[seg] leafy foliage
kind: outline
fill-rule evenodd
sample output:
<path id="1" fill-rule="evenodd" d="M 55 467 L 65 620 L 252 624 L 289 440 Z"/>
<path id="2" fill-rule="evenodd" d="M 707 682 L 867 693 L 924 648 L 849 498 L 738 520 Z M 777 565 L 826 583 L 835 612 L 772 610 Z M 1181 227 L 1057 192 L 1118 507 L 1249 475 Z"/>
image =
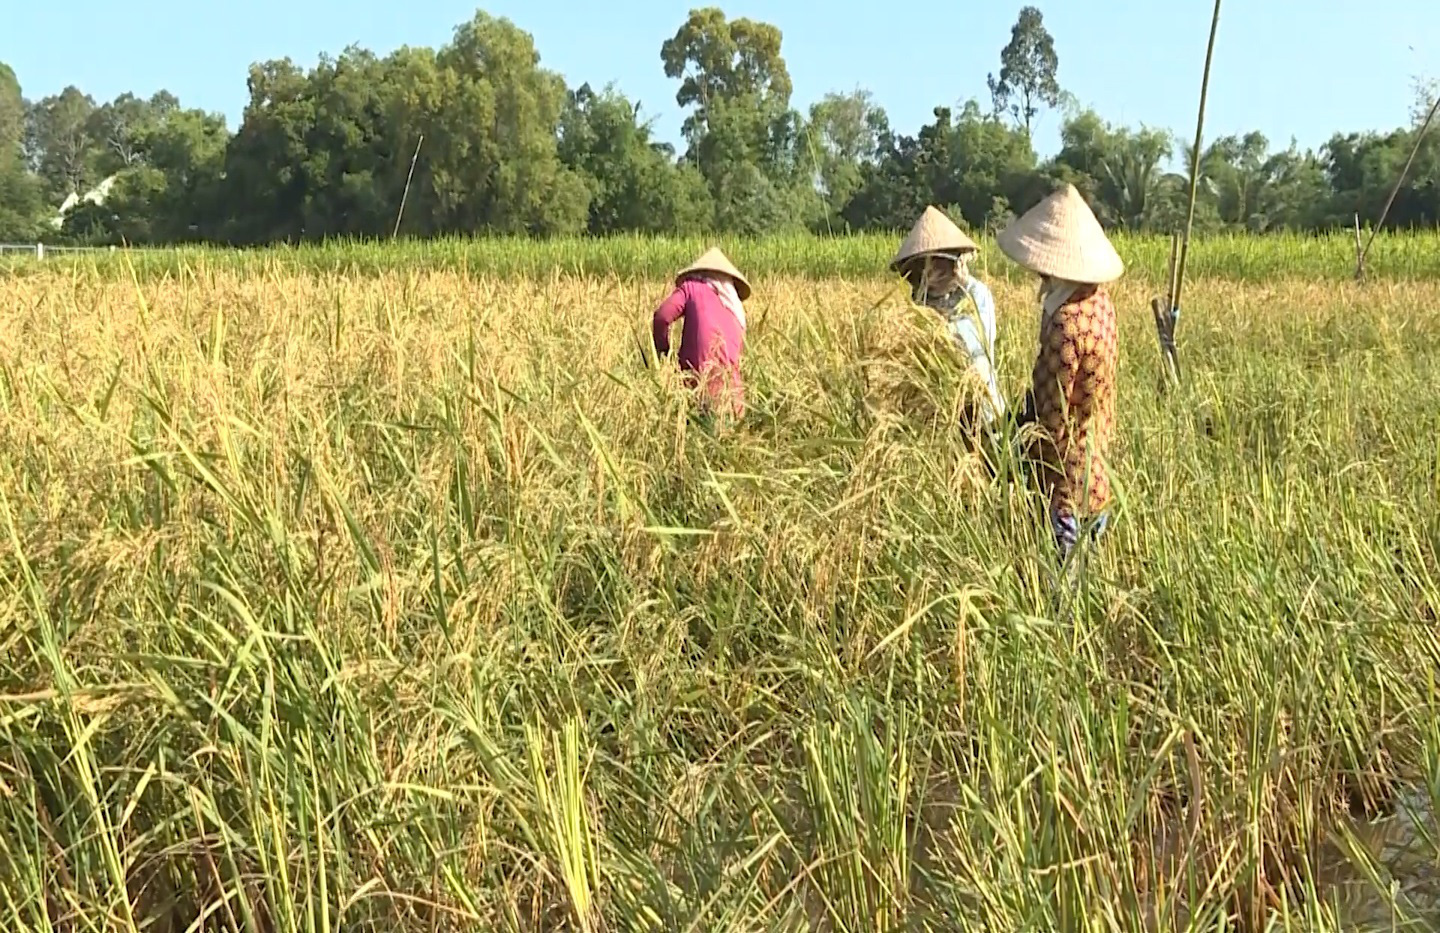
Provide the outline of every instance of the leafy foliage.
<path id="1" fill-rule="evenodd" d="M 1052 37 L 1043 24 L 1043 15 L 1037 7 L 1027 6 L 1020 11 L 1009 42 L 1001 52 L 1001 69 L 998 76 L 990 75 L 987 80 L 996 112 L 1009 113 L 1028 134 L 1041 105 L 1056 106 L 1060 103 L 1061 89 L 1057 79 L 1059 61 Z"/>
<path id="2" fill-rule="evenodd" d="M 233 134 L 221 116 L 188 107 L 168 91 L 98 103 L 74 85 L 31 103 L 12 70 L 0 62 L 0 233 L 5 239 L 152 244 L 202 241 L 243 245 L 349 238 L 648 234 L 757 236 L 902 231 L 929 204 L 940 205 L 976 232 L 992 231 L 1039 200 L 1057 181 L 1075 182 L 1106 226 L 1138 232 L 1172 232 L 1188 214 L 1190 152 L 1164 128 L 1119 126 L 1077 106 L 1059 83 L 1060 54 L 1037 7 L 1022 8 L 988 84 L 990 101 L 935 107 L 931 121 L 901 133 L 868 91 L 833 92 L 798 110 L 779 28 L 710 7 L 693 9 L 658 51 L 685 115 L 682 152 L 655 138 L 638 105 L 612 85 L 570 85 L 544 65 L 531 35 L 508 20 L 477 11 L 439 48 L 403 47 L 383 55 L 353 45 L 306 68 L 286 58 L 254 63 L 247 77 L 249 101 Z M 1417 82 L 1412 125 L 1385 132 L 1338 132 L 1317 151 L 1275 147 L 1258 131 L 1211 140 L 1200 155 L 1196 230 L 1258 233 L 1331 230 L 1377 219 L 1436 94 L 1434 83 Z M 1440 131 L 1425 139 L 1384 223 L 1392 229 L 1440 224 Z M 1060 151 L 1042 160 L 1032 145 L 1031 128 L 1043 109 L 1062 113 Z M 77 200 L 60 223 L 56 213 L 68 198 Z M 105 197 L 87 197 L 104 182 Z"/>

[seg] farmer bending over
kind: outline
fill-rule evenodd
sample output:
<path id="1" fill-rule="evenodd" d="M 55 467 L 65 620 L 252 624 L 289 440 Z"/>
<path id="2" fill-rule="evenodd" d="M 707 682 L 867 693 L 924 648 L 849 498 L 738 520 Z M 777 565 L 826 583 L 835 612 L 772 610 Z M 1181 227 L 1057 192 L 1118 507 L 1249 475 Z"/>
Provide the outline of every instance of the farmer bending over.
<path id="1" fill-rule="evenodd" d="M 743 301 L 750 297 L 751 287 L 745 278 L 718 248 L 712 248 L 676 275 L 674 292 L 654 311 L 652 328 L 654 345 L 662 356 L 670 353 L 670 327 L 678 319 L 683 318 L 683 328 L 679 352 L 679 364 L 685 375 L 687 386 L 700 389 L 699 409 L 702 420 L 708 424 L 717 413 L 738 419 L 744 415 L 744 390 L 740 372 L 746 324 Z"/>
<path id="2" fill-rule="evenodd" d="M 979 423 L 989 427 L 1004 410 L 1004 401 L 999 389 L 995 369 L 996 316 L 994 300 L 989 288 L 968 272 L 968 263 L 978 251 L 978 245 L 943 213 L 929 205 L 904 241 L 891 265 L 911 286 L 913 301 L 936 311 L 947 323 L 956 342 L 985 387 L 986 395 L 980 406 Z M 975 420 L 973 412 L 967 420 Z"/>
<path id="3" fill-rule="evenodd" d="M 1065 184 L 1001 232 L 996 242 L 1006 255 L 1041 278 L 1038 297 L 1041 307 L 1038 352 L 1032 374 L 1032 387 L 1020 422 L 1035 421 L 1041 430 L 1031 454 L 1041 467 L 1041 486 L 1048 493 L 1050 524 L 1063 561 L 1077 543 L 1082 518 L 1089 524 L 1092 538 L 1098 538 L 1107 524 L 1111 492 L 1107 459 L 1115 427 L 1118 353 L 1116 315 L 1106 284 L 1120 279 L 1125 267 L 1087 203 L 1073 185 Z"/>

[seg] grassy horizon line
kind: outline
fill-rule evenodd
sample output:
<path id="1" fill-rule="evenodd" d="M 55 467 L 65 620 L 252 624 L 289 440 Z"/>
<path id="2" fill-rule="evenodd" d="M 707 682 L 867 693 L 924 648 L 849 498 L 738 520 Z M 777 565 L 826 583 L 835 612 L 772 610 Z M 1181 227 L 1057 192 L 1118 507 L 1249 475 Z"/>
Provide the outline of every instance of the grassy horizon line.
<path id="1" fill-rule="evenodd" d="M 283 244 L 246 248 L 206 245 L 65 252 L 56 246 L 42 262 L 25 252 L 0 253 L 0 276 L 22 276 L 61 266 L 105 279 L 134 273 L 144 279 L 200 272 L 207 268 L 299 271 L 369 275 L 405 270 L 452 271 L 505 279 L 543 278 L 555 275 L 665 280 L 709 246 L 719 245 L 750 278 L 783 277 L 846 279 L 885 277 L 900 237 L 877 233 L 828 235 L 804 234 L 757 237 L 627 235 L 541 239 L 513 237 L 452 237 L 433 239 L 366 240 L 345 238 L 295 246 Z M 1226 232 L 1192 238 L 1187 263 L 1187 277 L 1243 282 L 1267 282 L 1279 277 L 1303 277 L 1326 281 L 1352 281 L 1355 273 L 1354 233 L 1256 235 Z M 1408 281 L 1440 278 L 1440 231 L 1397 231 L 1378 234 L 1365 263 L 1369 280 Z M 1169 235 L 1116 232 L 1111 237 L 1126 264 L 1126 276 L 1161 283 L 1167 278 Z M 998 251 L 991 236 L 977 235 L 982 249 L 973 269 L 983 278 L 1017 282 L 1028 275 Z"/>

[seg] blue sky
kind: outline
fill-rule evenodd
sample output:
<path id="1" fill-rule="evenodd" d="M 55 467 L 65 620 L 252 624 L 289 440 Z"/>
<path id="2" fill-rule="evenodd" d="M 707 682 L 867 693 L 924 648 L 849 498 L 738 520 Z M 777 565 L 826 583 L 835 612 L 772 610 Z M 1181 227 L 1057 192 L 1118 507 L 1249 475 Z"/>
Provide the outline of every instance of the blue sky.
<path id="1" fill-rule="evenodd" d="M 353 42 L 382 53 L 401 45 L 440 45 L 477 9 L 474 0 L 257 0 L 216 4 L 209 20 L 197 17 L 197 0 L 141 0 L 137 3 L 67 0 L 63 16 L 44 3 L 10 2 L 0 34 L 0 59 L 15 68 L 27 97 L 39 98 L 75 84 L 101 101 L 128 90 L 145 96 L 163 86 L 186 104 L 224 113 L 233 131 L 246 102 L 245 72 L 252 61 L 289 56 L 306 65 Z M 1440 76 L 1440 3 L 1435 0 L 1228 0 L 1222 13 L 1207 116 L 1207 137 L 1259 128 L 1281 147 L 1293 137 L 1304 147 L 1319 146 L 1334 130 L 1387 129 L 1407 121 L 1414 75 Z M 908 26 L 889 21 L 899 4 L 853 0 L 713 0 L 730 16 L 760 18 L 781 27 L 797 105 L 802 108 L 828 91 L 866 87 L 885 108 L 896 130 L 912 133 L 929 118 L 931 107 L 974 97 L 987 102 L 986 74 L 998 69 L 998 57 L 1022 2 L 972 3 L 922 7 Z M 1060 84 L 1111 121 L 1169 127 L 1188 140 L 1192 135 L 1212 0 L 1033 0 L 1042 10 L 1060 56 Z M 675 83 L 664 78 L 658 47 L 703 0 L 618 0 L 613 4 L 558 0 L 491 0 L 483 9 L 510 19 L 534 36 L 544 65 L 563 74 L 572 85 L 613 81 L 654 118 L 658 136 L 677 142 L 682 113 L 674 103 Z M 1037 129 L 1036 147 L 1046 155 L 1057 147 L 1059 115 L 1046 115 Z"/>

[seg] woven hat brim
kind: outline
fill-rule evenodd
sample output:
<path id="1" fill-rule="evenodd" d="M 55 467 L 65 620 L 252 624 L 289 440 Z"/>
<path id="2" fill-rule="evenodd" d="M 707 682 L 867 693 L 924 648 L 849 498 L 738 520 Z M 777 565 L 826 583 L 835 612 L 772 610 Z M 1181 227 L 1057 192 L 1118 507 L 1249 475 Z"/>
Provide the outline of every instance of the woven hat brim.
<path id="1" fill-rule="evenodd" d="M 742 301 L 750 297 L 752 289 L 748 280 L 718 248 L 712 248 L 688 266 L 676 273 L 676 282 L 691 274 L 697 272 L 719 273 L 730 277 L 735 281 L 736 291 Z"/>
<path id="2" fill-rule="evenodd" d="M 959 263 L 967 251 L 959 250 L 935 250 L 923 252 L 894 261 L 890 267 L 892 271 L 899 272 L 906 266 L 915 261 L 924 258 L 941 259 Z"/>
<path id="3" fill-rule="evenodd" d="M 1077 246 L 1058 243 L 1051 237 L 1028 235 L 1022 231 L 1007 230 L 997 236 L 997 246 L 1012 260 L 1033 273 L 1085 284 L 1104 284 L 1116 281 L 1123 276 L 1125 267 L 1122 259 L 1107 241 Z"/>
<path id="4" fill-rule="evenodd" d="M 1033 273 L 1085 284 L 1102 284 L 1115 281 L 1124 275 L 1124 263 L 1088 205 L 1072 186 L 1066 186 L 1045 199 L 997 235 L 996 244 L 1006 256 Z"/>
<path id="5" fill-rule="evenodd" d="M 929 206 L 905 238 L 890 265 L 891 271 L 898 271 L 908 261 L 925 255 L 962 254 L 968 252 L 978 252 L 979 246 L 946 215 L 933 206 Z"/>

